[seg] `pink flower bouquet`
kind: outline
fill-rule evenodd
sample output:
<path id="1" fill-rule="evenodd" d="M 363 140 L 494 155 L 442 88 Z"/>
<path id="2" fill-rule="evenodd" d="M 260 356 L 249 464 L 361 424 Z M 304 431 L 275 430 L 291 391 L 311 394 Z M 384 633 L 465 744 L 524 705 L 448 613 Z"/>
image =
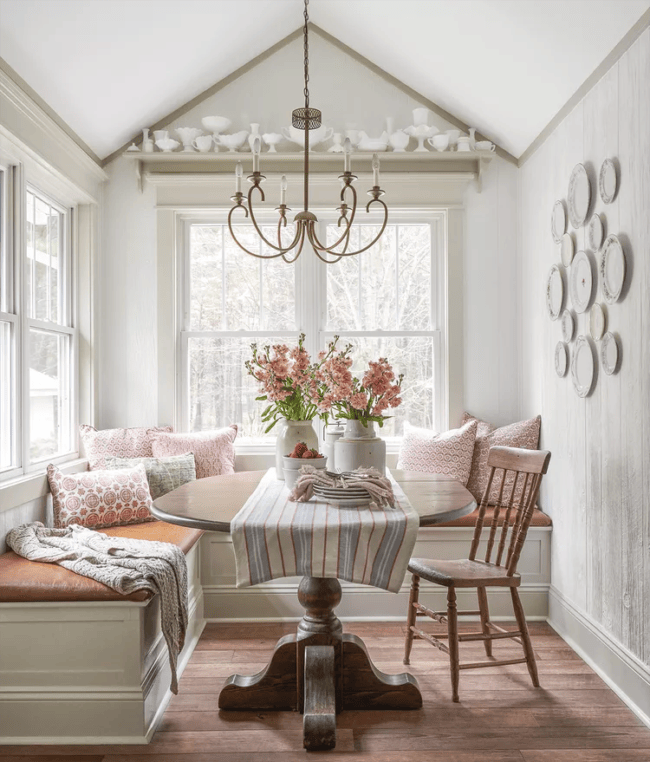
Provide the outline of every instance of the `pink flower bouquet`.
<path id="1" fill-rule="evenodd" d="M 353 376 L 350 370 L 353 361 L 350 355 L 353 346 L 349 344 L 342 350 L 336 350 L 337 336 L 329 345 L 327 352 L 322 352 L 320 356 L 321 365 L 313 371 L 318 384 L 317 396 L 313 398 L 319 413 L 326 420 L 331 413 L 335 418 L 360 420 L 366 427 L 369 421 L 377 422 L 381 427 L 388 416 L 383 414 L 389 409 L 398 407 L 402 401 L 400 396 L 403 374 L 396 377 L 392 367 L 386 358 L 381 358 L 376 362 L 371 361 L 361 380 Z"/>
<path id="2" fill-rule="evenodd" d="M 262 413 L 262 422 L 270 422 L 264 432 L 268 433 L 280 419 L 300 421 L 313 419 L 319 412 L 312 399 L 316 385 L 313 375 L 315 368 L 311 365 L 310 356 L 303 346 L 305 335 L 301 333 L 297 347 L 290 348 L 285 344 L 278 344 L 264 347 L 260 354 L 256 343 L 251 345 L 253 358 L 245 363 L 248 372 L 259 382 L 261 395 L 256 400 L 271 402 Z"/>

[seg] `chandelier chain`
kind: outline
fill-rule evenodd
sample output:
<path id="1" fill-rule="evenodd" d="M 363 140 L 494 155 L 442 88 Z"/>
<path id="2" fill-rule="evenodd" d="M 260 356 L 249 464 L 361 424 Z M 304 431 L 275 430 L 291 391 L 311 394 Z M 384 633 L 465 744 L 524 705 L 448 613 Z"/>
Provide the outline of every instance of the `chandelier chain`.
<path id="1" fill-rule="evenodd" d="M 304 83 L 305 108 L 309 108 L 309 90 L 308 86 L 309 80 L 309 52 L 308 29 L 309 18 L 308 11 L 308 4 L 309 0 L 305 0 L 304 5 Z"/>

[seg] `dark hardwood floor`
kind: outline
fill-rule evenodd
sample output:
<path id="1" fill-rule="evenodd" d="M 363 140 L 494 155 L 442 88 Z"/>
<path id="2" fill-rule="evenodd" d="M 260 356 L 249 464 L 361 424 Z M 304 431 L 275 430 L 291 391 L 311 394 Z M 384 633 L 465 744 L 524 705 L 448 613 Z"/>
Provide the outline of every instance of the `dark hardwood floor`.
<path id="1" fill-rule="evenodd" d="M 421 640 L 414 643 L 410 671 L 417 676 L 424 698 L 423 710 L 398 712 L 346 711 L 338 717 L 336 750 L 309 754 L 302 749 L 302 717 L 294 713 L 218 712 L 217 696 L 227 676 L 234 672 L 251 674 L 265 666 L 277 637 L 295 630 L 295 624 L 208 625 L 180 683 L 179 695 L 173 698 L 152 743 L 147 746 L 0 747 L 2 762 L 265 762 L 294 762 L 315 756 L 348 762 L 650 762 L 650 731 L 547 624 L 530 624 L 542 688 L 533 689 L 525 664 L 461 672 L 460 705 L 451 702 L 448 657 Z M 389 673 L 407 670 L 402 664 L 404 626 L 397 623 L 345 623 L 344 629 L 362 636 L 377 667 Z M 461 660 L 484 659 L 482 644 L 461 644 Z M 494 641 L 494 656 L 502 659 L 518 650 L 517 643 Z M 442 632 L 431 623 L 422 628 Z M 474 624 L 460 629 L 477 629 Z"/>

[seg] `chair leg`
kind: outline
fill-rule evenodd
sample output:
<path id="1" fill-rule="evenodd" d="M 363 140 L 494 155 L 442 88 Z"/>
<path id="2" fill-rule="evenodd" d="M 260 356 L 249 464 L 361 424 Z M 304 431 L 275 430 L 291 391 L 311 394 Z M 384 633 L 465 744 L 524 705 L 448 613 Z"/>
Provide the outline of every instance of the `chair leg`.
<path id="1" fill-rule="evenodd" d="M 448 587 L 448 603 L 447 607 L 448 627 L 448 644 L 450 660 L 450 664 L 452 688 L 452 698 L 453 702 L 459 702 L 459 677 L 460 673 L 459 664 L 459 652 L 458 629 L 456 594 L 454 586 Z"/>
<path id="2" fill-rule="evenodd" d="M 478 587 L 477 590 L 478 601 L 480 613 L 481 627 L 484 635 L 490 635 L 490 630 L 488 626 L 489 616 L 489 612 L 487 592 L 485 587 Z M 484 645 L 486 654 L 488 657 L 492 657 L 492 640 L 485 640 Z"/>
<path id="3" fill-rule="evenodd" d="M 522 634 L 522 642 L 528 670 L 533 684 L 536 688 L 540 686 L 538 675 L 535 656 L 528 630 L 524 611 L 516 587 L 510 588 L 514 611 L 518 627 Z"/>
<path id="4" fill-rule="evenodd" d="M 410 655 L 415 633 L 410 628 L 416 624 L 416 611 L 413 604 L 418 602 L 419 590 L 419 576 L 413 574 L 410 592 L 407 616 L 407 626 L 405 640 L 405 652 L 403 662 L 406 666 L 410 664 Z"/>

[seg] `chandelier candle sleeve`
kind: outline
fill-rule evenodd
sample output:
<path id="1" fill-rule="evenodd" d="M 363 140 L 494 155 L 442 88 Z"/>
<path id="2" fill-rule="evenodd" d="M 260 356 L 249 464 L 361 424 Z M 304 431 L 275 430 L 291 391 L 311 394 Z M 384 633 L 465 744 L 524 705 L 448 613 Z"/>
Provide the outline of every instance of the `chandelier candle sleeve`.
<path id="1" fill-rule="evenodd" d="M 286 205 L 286 195 L 288 187 L 288 183 L 287 179 L 285 175 L 281 176 L 280 191 L 280 205 Z"/>
<path id="2" fill-rule="evenodd" d="M 350 138 L 346 137 L 344 144 L 344 172 L 351 172 L 351 158 L 352 146 Z"/>
<path id="3" fill-rule="evenodd" d="M 261 141 L 259 137 L 254 140 L 253 145 L 253 172 L 260 172 L 260 161 Z"/>
<path id="4" fill-rule="evenodd" d="M 235 193 L 241 193 L 242 189 L 243 167 L 241 161 L 238 161 L 236 165 L 235 171 L 236 183 Z"/>
<path id="5" fill-rule="evenodd" d="M 379 161 L 378 154 L 374 153 L 372 161 L 373 177 L 373 187 L 379 187 L 379 171 L 380 165 Z"/>

